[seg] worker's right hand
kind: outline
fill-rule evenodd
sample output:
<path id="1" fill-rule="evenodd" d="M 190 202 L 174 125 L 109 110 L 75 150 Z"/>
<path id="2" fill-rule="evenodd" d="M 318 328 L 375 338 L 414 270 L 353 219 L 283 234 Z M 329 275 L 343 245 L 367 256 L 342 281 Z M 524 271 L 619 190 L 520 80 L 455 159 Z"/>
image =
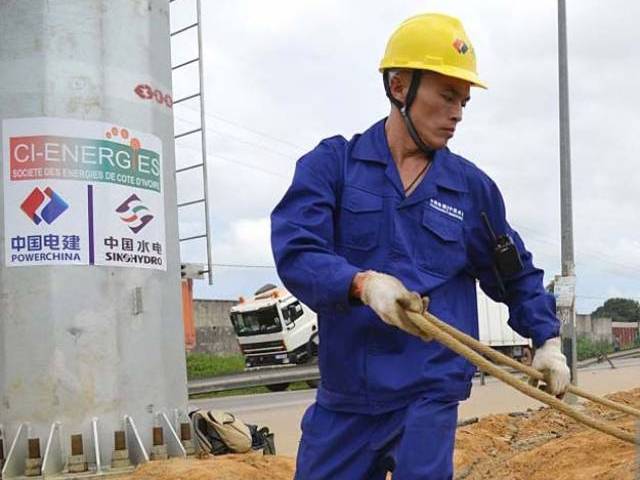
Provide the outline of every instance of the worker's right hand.
<path id="1" fill-rule="evenodd" d="M 361 272 L 356 281 L 360 283 L 357 290 L 363 303 L 367 305 L 386 323 L 401 329 L 413 335 L 429 340 L 410 320 L 406 311 L 411 311 L 422 314 L 424 310 L 423 300 L 418 293 L 408 291 L 398 279 L 392 276 L 374 271 Z"/>

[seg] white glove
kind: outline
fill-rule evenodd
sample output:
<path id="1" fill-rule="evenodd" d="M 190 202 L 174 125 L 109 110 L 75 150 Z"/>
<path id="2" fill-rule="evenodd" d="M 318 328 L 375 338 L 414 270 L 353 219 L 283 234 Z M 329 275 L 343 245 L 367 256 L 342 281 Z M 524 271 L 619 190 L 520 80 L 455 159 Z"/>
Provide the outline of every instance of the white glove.
<path id="1" fill-rule="evenodd" d="M 549 393 L 557 396 L 565 394 L 570 382 L 570 371 L 565 357 L 561 350 L 561 341 L 560 337 L 554 337 L 546 341 L 541 347 L 536 350 L 532 363 L 532 367 L 544 374 L 546 386 L 545 390 Z"/>
<path id="2" fill-rule="evenodd" d="M 392 276 L 374 271 L 365 272 L 360 299 L 367 305 L 386 323 L 401 329 L 413 335 L 429 340 L 410 320 L 405 310 L 423 314 L 425 307 L 423 300 L 418 293 L 408 291 L 398 279 Z"/>

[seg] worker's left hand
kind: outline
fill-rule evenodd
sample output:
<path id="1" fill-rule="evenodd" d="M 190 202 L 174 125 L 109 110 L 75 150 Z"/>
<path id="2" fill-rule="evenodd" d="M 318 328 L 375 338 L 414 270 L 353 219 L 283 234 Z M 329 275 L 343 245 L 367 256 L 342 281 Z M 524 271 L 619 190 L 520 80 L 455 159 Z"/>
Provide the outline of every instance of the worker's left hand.
<path id="1" fill-rule="evenodd" d="M 565 357 L 561 350 L 561 342 L 560 337 L 554 337 L 546 341 L 541 347 L 536 350 L 532 363 L 532 367 L 544 374 L 546 386 L 545 390 L 549 393 L 556 396 L 563 396 L 570 384 L 570 371 Z"/>

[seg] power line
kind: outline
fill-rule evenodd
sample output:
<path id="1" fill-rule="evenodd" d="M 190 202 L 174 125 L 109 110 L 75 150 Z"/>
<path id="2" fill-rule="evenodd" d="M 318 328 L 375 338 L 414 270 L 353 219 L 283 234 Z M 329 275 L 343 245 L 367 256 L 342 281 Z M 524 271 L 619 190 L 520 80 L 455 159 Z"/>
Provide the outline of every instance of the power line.
<path id="1" fill-rule="evenodd" d="M 284 153 L 278 150 L 271 148 L 264 144 L 255 143 L 232 134 L 226 132 L 222 132 L 215 130 L 209 126 L 206 126 L 206 131 L 215 135 L 222 137 L 228 137 L 233 139 L 239 142 L 247 145 L 252 146 L 261 150 L 266 150 L 287 159 L 287 160 L 291 161 L 296 159 L 294 155 Z M 176 115 L 173 116 L 180 120 L 188 123 L 195 126 L 199 124 L 199 122 Z"/>
<path id="2" fill-rule="evenodd" d="M 216 158 L 230 163 L 234 163 L 247 168 L 259 171 L 263 173 L 284 179 L 288 181 L 291 179 L 286 176 L 270 170 L 262 168 L 253 164 L 245 163 L 241 161 L 232 159 L 222 156 L 218 154 L 214 154 L 208 153 L 206 158 Z M 184 149 L 199 152 L 199 150 L 191 146 L 187 145 L 182 145 L 176 148 L 180 149 Z"/>
<path id="3" fill-rule="evenodd" d="M 624 265 L 615 261 L 612 257 L 608 257 L 599 252 L 591 251 L 581 248 L 579 253 L 593 257 L 616 268 L 616 272 L 625 275 L 637 275 L 640 271 L 628 265 Z M 232 163 L 273 176 L 287 180 L 291 178 L 255 165 L 228 158 L 217 154 L 208 154 L 207 157 L 216 158 L 227 162 Z M 514 224 L 517 230 L 526 230 L 535 234 L 531 237 L 535 241 L 541 242 L 556 247 L 560 246 L 557 241 L 550 240 L 542 233 L 532 228 Z M 255 146 L 259 148 L 266 148 L 265 146 L 253 143 L 234 136 L 229 134 L 229 136 L 247 144 Z M 177 148 L 182 148 L 194 151 L 199 151 L 188 145 L 182 145 Z M 208 128 L 206 130 L 218 135 L 226 135 Z M 286 154 L 272 150 L 270 151 L 286 157 Z M 177 116 L 183 120 L 192 123 L 196 122 Z M 545 255 L 552 258 L 557 259 L 556 255 Z M 272 267 L 263 267 L 266 268 L 274 268 Z M 256 268 L 261 268 L 257 265 Z"/>
<path id="4" fill-rule="evenodd" d="M 640 266 L 636 267 L 623 264 L 618 262 L 613 257 L 604 255 L 602 253 L 579 247 L 578 251 L 580 255 L 589 256 L 598 260 L 615 268 L 615 273 L 634 276 L 640 274 Z M 269 170 L 261 168 L 257 166 L 230 159 L 216 154 L 217 155 L 211 155 L 225 161 L 233 163 L 271 175 L 289 180 L 290 177 L 286 177 Z M 534 233 L 535 237 L 527 236 L 534 240 L 540 242 L 556 247 L 560 246 L 557 241 L 550 240 L 537 230 L 521 225 L 514 225 L 519 230 L 526 230 Z M 227 135 L 243 143 L 271 151 L 286 158 L 292 158 L 285 154 L 262 145 L 250 142 L 230 134 L 221 133 L 207 127 L 207 131 L 217 135 L 222 136 Z M 546 257 L 552 257 L 557 260 L 559 256 L 555 255 L 547 254 Z M 191 120 L 183 119 L 188 122 Z"/>
<path id="5" fill-rule="evenodd" d="M 576 249 L 579 256 L 585 256 L 594 258 L 599 261 L 609 265 L 616 269 L 614 273 L 619 274 L 637 276 L 640 274 L 640 266 L 626 265 L 618 262 L 615 258 L 596 251 L 585 248 L 581 246 Z M 528 235 L 528 238 L 532 238 L 533 240 L 551 245 L 555 247 L 559 247 L 559 242 L 550 240 L 540 232 L 534 229 L 521 225 L 515 226 L 517 230 L 527 230 L 534 233 L 533 237 Z"/>
<path id="6" fill-rule="evenodd" d="M 285 180 L 290 181 L 290 177 L 285 176 L 269 170 L 263 169 L 260 167 L 254 165 L 241 162 L 241 161 L 229 159 L 230 158 L 223 157 L 217 154 L 209 154 L 206 156 L 210 157 L 217 158 L 224 161 L 237 164 L 244 167 L 262 172 Z"/>
<path id="7" fill-rule="evenodd" d="M 274 136 L 234 122 L 214 114 L 207 114 L 210 116 L 230 125 L 240 128 L 255 134 L 281 143 L 289 146 L 298 150 L 306 151 L 308 148 Z"/>
<path id="8" fill-rule="evenodd" d="M 616 269 L 614 273 L 623 275 L 636 277 L 640 273 L 640 269 L 636 270 L 636 268 L 616 262 L 610 257 L 608 258 L 598 252 L 592 251 L 585 251 L 581 248 L 578 252 L 587 256 L 595 257 L 602 262 L 610 265 Z M 208 154 L 207 157 L 216 158 L 227 162 L 232 163 L 276 177 L 289 181 L 290 177 L 265 169 L 255 165 L 228 158 L 217 154 Z M 517 230 L 528 230 L 537 234 L 527 238 L 556 247 L 560 245 L 559 244 L 544 237 L 537 231 L 528 227 L 513 224 Z M 557 255 L 547 254 L 542 254 L 538 253 L 537 255 L 541 255 L 556 260 L 558 259 Z M 194 151 L 199 151 L 187 145 L 183 145 L 177 148 L 182 148 Z"/>
<path id="9" fill-rule="evenodd" d="M 627 296 L 615 297 L 606 297 L 592 296 L 576 295 L 576 298 L 588 299 L 601 300 L 608 300 L 612 298 L 622 298 L 627 299 L 636 300 L 640 301 L 640 297 Z"/>
<path id="10" fill-rule="evenodd" d="M 287 159 L 290 161 L 297 159 L 293 155 L 289 155 L 274 149 L 270 148 L 265 145 L 252 142 L 233 135 L 228 133 L 219 132 L 207 126 L 207 131 L 221 137 L 228 137 L 234 139 L 234 140 L 244 144 L 258 148 L 261 150 L 266 150 Z"/>
<path id="11" fill-rule="evenodd" d="M 264 269 L 274 269 L 277 267 L 274 265 L 261 265 L 239 264 L 219 264 L 215 263 L 213 264 L 215 267 L 234 268 L 241 268 Z"/>
<path id="12" fill-rule="evenodd" d="M 206 111 L 205 115 L 212 118 L 222 122 L 247 131 L 252 133 L 288 146 L 300 151 L 304 151 L 308 150 L 308 147 L 304 147 L 300 145 L 294 143 L 287 140 L 282 139 L 258 130 L 245 126 L 241 124 L 224 118 L 218 115 L 207 112 Z M 184 104 L 182 106 L 186 109 L 196 112 L 200 112 L 197 110 Z M 175 116 L 175 110 L 174 113 Z"/>

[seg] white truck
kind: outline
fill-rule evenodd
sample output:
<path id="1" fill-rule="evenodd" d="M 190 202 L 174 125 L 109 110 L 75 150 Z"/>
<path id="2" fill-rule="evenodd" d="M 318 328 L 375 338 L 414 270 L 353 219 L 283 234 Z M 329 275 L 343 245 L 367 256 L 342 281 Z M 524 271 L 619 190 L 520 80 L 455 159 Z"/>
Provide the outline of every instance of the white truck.
<path id="1" fill-rule="evenodd" d="M 261 287 L 250 299 L 240 298 L 238 304 L 231 308 L 230 315 L 240 348 L 245 358 L 245 366 L 248 371 L 259 368 L 295 365 L 315 361 L 319 344 L 317 315 L 288 291 L 271 284 Z M 478 287 L 477 295 L 480 341 L 510 356 L 526 363 L 531 362 L 531 345 L 529 340 L 520 336 L 507 325 L 508 315 L 507 307 L 492 300 Z M 276 391 L 286 389 L 288 384 L 269 385 L 270 390 Z M 312 386 L 317 382 L 309 382 Z"/>
<path id="2" fill-rule="evenodd" d="M 238 304 L 231 308 L 230 315 L 240 348 L 245 358 L 245 366 L 247 370 L 265 367 L 283 366 L 307 363 L 316 360 L 318 348 L 318 334 L 317 315 L 288 291 L 271 284 L 261 287 L 250 299 L 240 298 Z M 287 389 L 287 383 L 268 386 L 274 391 Z M 308 382 L 313 385 L 317 382 Z"/>

